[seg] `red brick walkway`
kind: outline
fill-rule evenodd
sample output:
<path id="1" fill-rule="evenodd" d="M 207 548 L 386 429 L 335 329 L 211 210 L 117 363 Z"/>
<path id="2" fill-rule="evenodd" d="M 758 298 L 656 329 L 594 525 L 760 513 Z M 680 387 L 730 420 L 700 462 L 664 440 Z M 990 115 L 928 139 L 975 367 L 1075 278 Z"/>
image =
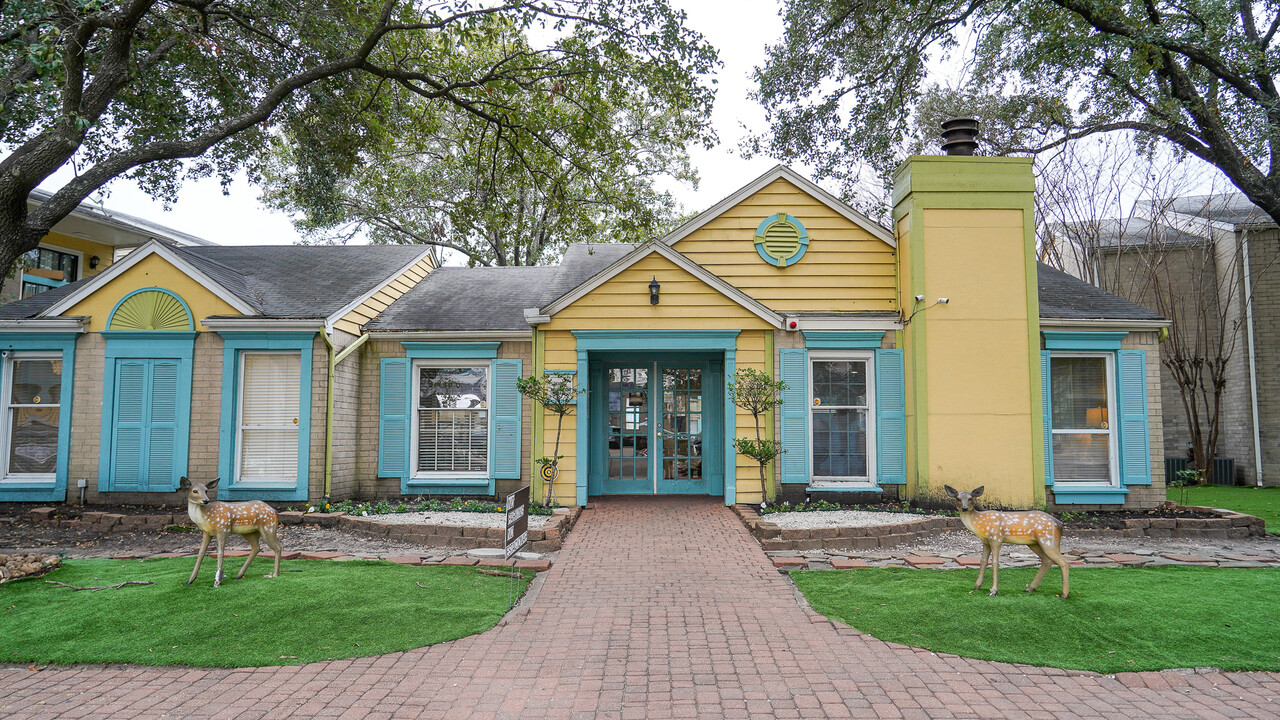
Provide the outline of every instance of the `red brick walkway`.
<path id="1" fill-rule="evenodd" d="M 24 668 L 0 667 L 0 716 L 24 718 L 352 718 L 727 718 L 804 717 L 905 718 L 1169 718 L 1280 717 L 1280 677 L 1270 674 L 1130 674 L 1115 678 L 947 657 L 880 642 L 832 624 L 798 606 L 789 583 L 775 569 L 729 510 L 712 502 L 683 499 L 605 500 L 583 515 L 530 611 L 487 633 L 426 649 L 379 657 L 294 667 L 236 670 L 169 669 L 89 666 L 31 672 Z"/>

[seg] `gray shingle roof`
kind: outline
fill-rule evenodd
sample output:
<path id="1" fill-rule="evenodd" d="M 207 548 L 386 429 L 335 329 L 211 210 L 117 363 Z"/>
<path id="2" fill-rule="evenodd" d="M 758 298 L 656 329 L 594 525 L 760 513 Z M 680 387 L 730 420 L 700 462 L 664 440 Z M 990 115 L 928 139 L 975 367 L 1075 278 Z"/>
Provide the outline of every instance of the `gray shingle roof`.
<path id="1" fill-rule="evenodd" d="M 26 319 L 34 317 L 64 297 L 78 289 L 86 283 L 88 279 L 82 279 L 75 282 L 53 288 L 31 297 L 17 300 L 0 306 L 0 320 L 11 320 Z"/>
<path id="2" fill-rule="evenodd" d="M 498 330 L 529 331 L 529 326 L 523 317 L 525 308 L 540 308 L 570 291 L 634 249 L 633 244 L 572 244 L 559 265 L 550 267 L 521 267 L 439 268 L 394 303 L 365 327 L 371 331 L 393 331 Z"/>
<path id="3" fill-rule="evenodd" d="M 1099 319 L 1128 320 L 1162 320 L 1162 316 L 1143 307 L 1100 289 L 1084 281 L 1044 264 L 1038 264 L 1039 312 L 1041 318 L 1078 320 Z"/>
<path id="4" fill-rule="evenodd" d="M 1247 199 L 1242 193 L 1223 193 L 1214 195 L 1198 195 L 1178 197 L 1173 200 L 1170 209 L 1181 214 L 1197 216 L 1208 220 L 1237 225 L 1251 225 L 1256 224 L 1271 225 L 1275 223 L 1267 213 Z"/>
<path id="5" fill-rule="evenodd" d="M 422 246 L 408 245 L 316 246 L 273 245 L 269 246 L 207 246 L 174 248 L 179 255 L 267 317 L 313 319 L 328 317 L 385 282 L 425 251 Z"/>

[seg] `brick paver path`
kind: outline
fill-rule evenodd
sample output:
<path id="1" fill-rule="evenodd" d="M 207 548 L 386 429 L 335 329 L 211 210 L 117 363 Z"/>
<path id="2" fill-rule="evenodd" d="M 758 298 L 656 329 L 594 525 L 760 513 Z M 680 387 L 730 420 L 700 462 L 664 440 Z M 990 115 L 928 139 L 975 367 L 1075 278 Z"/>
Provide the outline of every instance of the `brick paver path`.
<path id="1" fill-rule="evenodd" d="M 949 657 L 884 643 L 830 623 L 799 606 L 790 587 L 729 510 L 711 501 L 681 499 L 604 500 L 582 516 L 530 611 L 482 635 L 407 653 L 294 667 L 236 670 L 172 669 L 86 666 L 33 672 L 19 667 L 0 667 L 0 716 L 31 718 L 275 718 L 296 717 L 377 718 L 718 718 L 812 717 L 901 718 L 1167 718 L 1280 717 L 1280 677 L 1270 674 L 1128 674 L 1115 678 Z"/>

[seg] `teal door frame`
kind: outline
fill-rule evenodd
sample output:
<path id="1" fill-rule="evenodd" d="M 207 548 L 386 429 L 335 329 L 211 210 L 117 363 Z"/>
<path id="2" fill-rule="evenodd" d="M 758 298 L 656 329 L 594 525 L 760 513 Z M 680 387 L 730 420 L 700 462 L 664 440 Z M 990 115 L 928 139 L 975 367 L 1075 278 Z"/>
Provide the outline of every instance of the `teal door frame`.
<path id="1" fill-rule="evenodd" d="M 596 406 L 596 397 L 604 397 L 600 379 L 592 377 L 592 361 L 602 362 L 608 352 L 615 358 L 620 353 L 655 355 L 678 353 L 714 353 L 724 358 L 718 383 L 722 388 L 723 443 L 720 449 L 724 456 L 723 479 L 723 497 L 726 505 L 736 503 L 736 456 L 733 440 L 736 429 L 736 410 L 728 395 L 725 378 L 732 377 L 736 370 L 736 346 L 740 330 L 593 330 L 572 332 L 576 340 L 577 374 L 580 383 L 585 382 L 586 402 L 579 402 L 576 426 L 576 451 L 579 457 L 579 470 L 576 474 L 576 505 L 586 505 L 589 494 L 591 431 L 596 414 L 603 411 Z"/>
<path id="2" fill-rule="evenodd" d="M 588 452 L 588 495 L 619 494 L 669 494 L 720 495 L 723 491 L 725 458 L 721 446 L 723 434 L 716 431 L 723 427 L 722 397 L 714 391 L 723 381 L 720 353 L 692 352 L 660 353 L 610 353 L 591 353 L 589 384 L 599 390 L 589 398 L 592 422 Z M 662 380 L 667 370 L 692 369 L 701 372 L 701 468 L 702 488 L 674 489 L 681 479 L 664 477 L 665 444 L 661 433 L 666 389 Z M 606 407 L 610 386 L 606 375 L 610 369 L 631 369 L 647 370 L 647 409 L 645 421 L 647 449 L 645 478 L 630 481 L 615 480 L 611 488 L 609 481 L 610 408 Z"/>

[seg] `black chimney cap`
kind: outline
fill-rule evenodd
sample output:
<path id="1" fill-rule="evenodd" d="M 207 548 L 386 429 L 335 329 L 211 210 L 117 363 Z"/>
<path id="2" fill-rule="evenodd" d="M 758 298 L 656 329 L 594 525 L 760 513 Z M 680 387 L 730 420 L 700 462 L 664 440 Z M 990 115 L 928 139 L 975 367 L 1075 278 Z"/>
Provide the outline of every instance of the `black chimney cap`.
<path id="1" fill-rule="evenodd" d="M 946 155 L 959 156 L 973 156 L 977 147 L 977 138 L 979 130 L 979 124 L 977 119 L 970 117 L 953 117 L 947 119 L 941 124 L 943 141 L 941 146 Z"/>

